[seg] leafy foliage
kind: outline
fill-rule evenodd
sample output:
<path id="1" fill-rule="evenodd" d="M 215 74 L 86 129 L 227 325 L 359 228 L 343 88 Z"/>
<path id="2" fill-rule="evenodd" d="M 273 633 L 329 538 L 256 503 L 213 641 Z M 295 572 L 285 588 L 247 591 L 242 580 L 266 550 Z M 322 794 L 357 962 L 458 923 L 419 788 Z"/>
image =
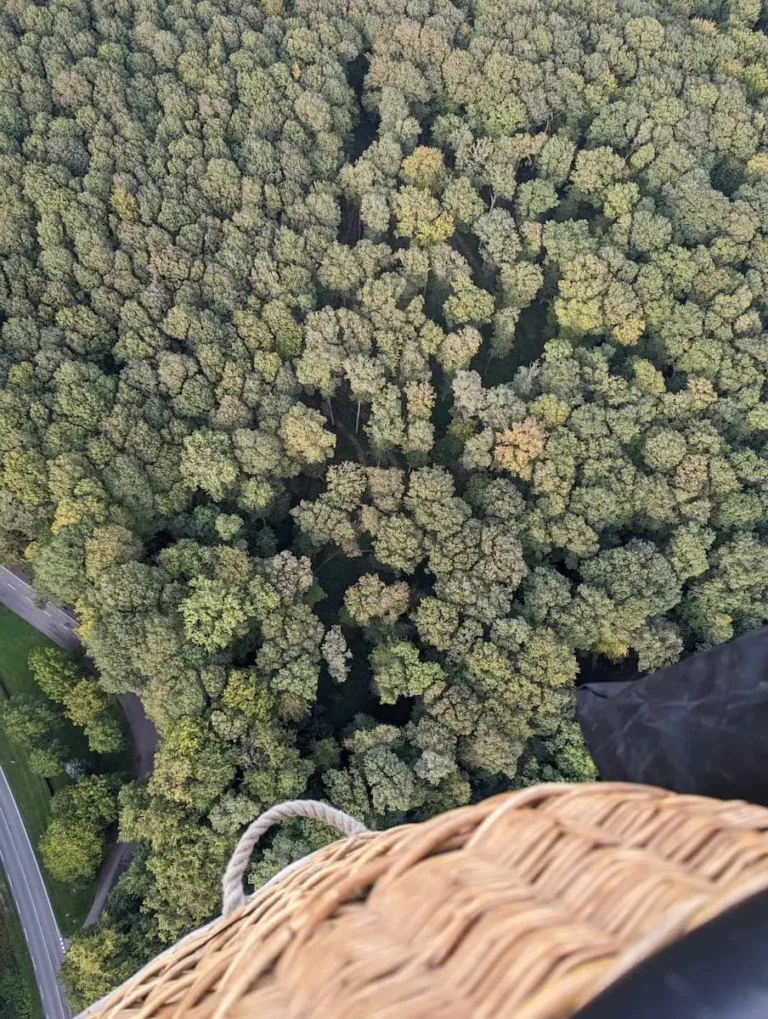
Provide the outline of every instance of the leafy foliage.
<path id="1" fill-rule="evenodd" d="M 117 816 L 114 781 L 102 774 L 78 779 L 75 783 L 56 792 L 52 799 L 52 819 L 40 843 L 40 852 L 45 866 L 58 881 L 76 884 L 95 876 L 103 854 L 107 829 Z"/>
<path id="2" fill-rule="evenodd" d="M 114 974 L 215 911 L 217 873 L 240 827 L 273 801 L 311 791 L 378 825 L 419 817 L 539 776 L 577 780 L 592 774 L 573 720 L 571 692 L 581 659 L 632 660 L 647 671 L 768 619 L 765 298 L 768 275 L 768 45 L 755 3 L 658 3 L 492 0 L 331 4 L 323 0 L 147 4 L 8 0 L 3 17 L 0 279 L 0 550 L 32 564 L 38 588 L 75 606 L 103 692 L 138 692 L 163 737 L 154 777 L 120 796 L 120 832 L 142 844 L 108 920 L 73 951 L 67 977 L 81 996 L 95 995 Z M 291 855 L 289 838 L 276 839 L 254 866 L 260 878 Z M 99 688 L 63 693 L 67 711 L 97 711 Z M 316 844 L 303 828 L 293 840 L 297 854 Z"/>
<path id="3" fill-rule="evenodd" d="M 74 657 L 54 647 L 37 648 L 29 654 L 29 666 L 38 685 L 51 701 L 62 705 L 65 716 L 76 726 L 82 728 L 94 753 L 113 753 L 123 746 L 123 736 L 113 700 L 101 688 L 95 678 L 85 675 Z"/>

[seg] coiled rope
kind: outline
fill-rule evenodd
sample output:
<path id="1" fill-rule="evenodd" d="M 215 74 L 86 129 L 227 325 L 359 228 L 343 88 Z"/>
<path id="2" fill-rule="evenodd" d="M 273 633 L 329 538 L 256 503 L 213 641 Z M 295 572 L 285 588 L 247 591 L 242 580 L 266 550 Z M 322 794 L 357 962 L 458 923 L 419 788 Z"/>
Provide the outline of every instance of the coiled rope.
<path id="1" fill-rule="evenodd" d="M 225 871 L 222 882 L 223 916 L 227 917 L 246 902 L 246 898 L 243 885 L 245 872 L 253 850 L 262 836 L 271 827 L 281 821 L 299 817 L 311 818 L 328 824 L 347 836 L 369 831 L 366 826 L 348 814 L 320 801 L 312 800 L 293 800 L 281 803 L 261 814 L 247 829 L 239 840 Z"/>

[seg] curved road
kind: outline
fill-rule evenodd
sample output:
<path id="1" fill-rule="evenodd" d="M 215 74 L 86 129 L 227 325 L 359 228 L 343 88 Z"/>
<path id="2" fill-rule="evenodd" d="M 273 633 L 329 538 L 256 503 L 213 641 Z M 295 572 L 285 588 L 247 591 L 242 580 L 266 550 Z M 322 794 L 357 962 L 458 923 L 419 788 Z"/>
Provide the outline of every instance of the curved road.
<path id="1" fill-rule="evenodd" d="M 33 964 L 45 1019 L 68 1019 L 71 1015 L 57 975 L 64 958 L 65 948 L 37 860 L 6 777 L 0 767 L 0 858 L 7 876 Z M 68 650 L 76 650 L 80 645 L 75 630 L 79 622 L 71 614 L 50 602 L 38 608 L 33 590 L 23 577 L 5 567 L 0 567 L 0 602 L 58 645 Z M 146 776 L 152 768 L 157 738 L 156 730 L 145 714 L 138 698 L 131 693 L 117 696 L 132 733 L 135 772 L 138 778 Z M 118 876 L 130 861 L 134 845 L 117 843 L 112 846 L 102 867 L 94 899 L 85 924 L 94 923 L 102 910 L 108 893 Z"/>

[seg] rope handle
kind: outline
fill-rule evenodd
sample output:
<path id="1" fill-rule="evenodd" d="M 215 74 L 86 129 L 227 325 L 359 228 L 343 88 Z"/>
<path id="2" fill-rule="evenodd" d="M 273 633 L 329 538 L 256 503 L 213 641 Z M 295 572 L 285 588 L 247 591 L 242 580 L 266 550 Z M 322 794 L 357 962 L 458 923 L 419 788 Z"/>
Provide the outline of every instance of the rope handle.
<path id="1" fill-rule="evenodd" d="M 307 799 L 287 801 L 270 808 L 253 821 L 240 838 L 224 873 L 222 884 L 223 905 L 222 914 L 226 918 L 247 902 L 243 886 L 244 875 L 254 848 L 262 836 L 271 827 L 280 821 L 300 817 L 312 818 L 334 827 L 343 834 L 349 836 L 368 831 L 367 827 L 348 814 L 320 801 Z"/>

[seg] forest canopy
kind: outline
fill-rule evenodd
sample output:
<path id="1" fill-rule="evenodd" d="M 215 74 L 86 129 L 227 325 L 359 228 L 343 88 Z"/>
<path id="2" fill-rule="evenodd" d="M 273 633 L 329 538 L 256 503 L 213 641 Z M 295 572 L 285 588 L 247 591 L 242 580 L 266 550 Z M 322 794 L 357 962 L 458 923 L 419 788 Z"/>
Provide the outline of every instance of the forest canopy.
<path id="1" fill-rule="evenodd" d="M 27 563 L 39 592 L 73 605 L 83 622 L 81 635 L 106 693 L 136 691 L 161 733 L 154 774 L 120 793 L 120 836 L 141 845 L 97 932 L 75 940 L 66 969 L 71 988 L 93 999 L 150 953 L 217 912 L 219 874 L 241 828 L 274 801 L 311 793 L 377 827 L 417 818 L 538 778 L 579 779 L 594 774 L 573 717 L 572 688 L 584 661 L 627 662 L 643 673 L 768 619 L 766 333 L 768 265 L 768 49 L 759 0 L 338 0 L 5 0 L 0 53 L 0 560 Z M 259 881 L 324 836 L 305 822 L 278 834 L 253 865 Z"/>

